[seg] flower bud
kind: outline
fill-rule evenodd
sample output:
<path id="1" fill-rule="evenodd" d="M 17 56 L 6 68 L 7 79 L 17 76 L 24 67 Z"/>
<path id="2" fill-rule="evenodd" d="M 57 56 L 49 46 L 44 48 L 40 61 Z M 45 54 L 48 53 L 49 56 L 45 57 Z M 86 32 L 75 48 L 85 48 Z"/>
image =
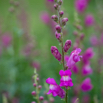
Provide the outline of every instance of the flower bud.
<path id="1" fill-rule="evenodd" d="M 40 101 L 44 100 L 44 98 L 45 97 L 41 96 L 39 98 Z"/>
<path id="2" fill-rule="evenodd" d="M 43 103 L 50 103 L 46 100 L 44 100 Z"/>
<path id="3" fill-rule="evenodd" d="M 60 17 L 62 17 L 64 13 L 65 12 L 61 11 L 59 13 Z"/>
<path id="4" fill-rule="evenodd" d="M 51 48 L 51 52 L 55 58 L 59 61 L 61 61 L 61 55 L 58 50 L 56 46 L 52 46 Z"/>
<path id="5" fill-rule="evenodd" d="M 76 27 L 78 30 L 82 30 L 82 26 L 80 25 L 76 25 Z"/>
<path id="6" fill-rule="evenodd" d="M 39 91 L 42 87 L 40 84 L 38 87 Z"/>
<path id="7" fill-rule="evenodd" d="M 36 92 L 34 91 L 33 90 L 32 95 L 36 96 Z"/>
<path id="8" fill-rule="evenodd" d="M 60 32 L 59 34 L 56 30 L 55 35 L 59 42 L 61 42 L 61 37 Z"/>
<path id="9" fill-rule="evenodd" d="M 68 18 L 63 18 L 62 21 L 62 25 L 65 26 L 68 20 Z"/>
<path id="10" fill-rule="evenodd" d="M 15 11 L 14 8 L 15 7 L 10 7 L 9 10 L 9 12 L 13 13 Z"/>
<path id="11" fill-rule="evenodd" d="M 84 39 L 84 35 L 83 32 L 80 36 L 80 39 L 83 40 Z"/>
<path id="12" fill-rule="evenodd" d="M 61 33 L 61 29 L 60 25 L 56 25 L 56 29 L 58 33 Z"/>
<path id="13" fill-rule="evenodd" d="M 57 11 L 58 7 L 58 4 L 54 4 L 54 7 Z"/>
<path id="14" fill-rule="evenodd" d="M 71 40 L 67 40 L 65 43 L 64 48 L 64 52 L 67 52 L 71 46 L 72 43 Z"/>
<path id="15" fill-rule="evenodd" d="M 38 76 L 36 80 L 39 81 L 39 80 Z"/>
<path id="16" fill-rule="evenodd" d="M 62 5 L 63 1 L 61 0 L 59 0 L 58 3 L 60 5 Z"/>
<path id="17" fill-rule="evenodd" d="M 33 85 L 35 88 L 37 86 L 35 82 Z"/>
<path id="18" fill-rule="evenodd" d="M 52 15 L 52 19 L 56 22 L 58 21 L 58 19 L 57 15 Z"/>
<path id="19" fill-rule="evenodd" d="M 76 36 L 79 34 L 77 33 L 79 32 L 75 31 L 72 33 Z"/>

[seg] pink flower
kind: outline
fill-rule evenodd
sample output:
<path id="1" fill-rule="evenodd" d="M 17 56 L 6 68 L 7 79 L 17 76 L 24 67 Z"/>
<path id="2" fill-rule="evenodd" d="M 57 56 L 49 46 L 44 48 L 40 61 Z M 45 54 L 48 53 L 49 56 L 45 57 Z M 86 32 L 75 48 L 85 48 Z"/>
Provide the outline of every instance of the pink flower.
<path id="1" fill-rule="evenodd" d="M 93 87 L 91 83 L 91 79 L 90 78 L 86 78 L 82 83 L 81 86 L 81 90 L 85 92 L 90 91 Z"/>
<path id="2" fill-rule="evenodd" d="M 50 19 L 51 19 L 48 13 L 46 12 L 42 12 L 40 16 L 41 19 L 44 23 L 48 25 L 50 23 Z"/>
<path id="3" fill-rule="evenodd" d="M 40 70 L 40 63 L 38 62 L 32 62 L 32 67 L 38 69 L 36 70 Z"/>
<path id="4" fill-rule="evenodd" d="M 69 60 L 69 56 L 67 55 L 65 55 L 64 60 L 67 62 Z"/>
<path id="5" fill-rule="evenodd" d="M 90 64 L 86 64 L 83 66 L 82 73 L 84 76 L 88 75 L 92 73 L 92 67 L 91 69 Z"/>
<path id="6" fill-rule="evenodd" d="M 97 35 L 96 37 L 95 35 L 91 37 L 90 40 L 90 41 L 93 46 L 97 46 L 98 44 L 98 40 Z"/>
<path id="7" fill-rule="evenodd" d="M 53 78 L 48 78 L 46 81 L 46 83 L 50 84 L 48 93 L 46 94 L 51 94 L 51 92 L 53 96 L 58 96 L 62 98 L 66 97 L 65 96 L 65 93 L 63 89 L 59 87 L 61 86 L 57 85 L 57 84 Z"/>
<path id="8" fill-rule="evenodd" d="M 3 35 L 2 38 L 2 42 L 3 46 L 7 47 L 10 46 L 12 38 L 10 34 L 7 33 Z"/>
<path id="9" fill-rule="evenodd" d="M 69 87 L 73 86 L 72 80 L 71 77 L 72 74 L 70 70 L 64 70 L 66 71 L 60 70 L 59 74 L 61 77 L 60 82 L 60 86 L 65 86 L 66 88 Z"/>
<path id="10" fill-rule="evenodd" d="M 88 14 L 85 18 L 85 25 L 88 26 L 92 26 L 94 23 L 94 17 L 90 14 Z"/>
<path id="11" fill-rule="evenodd" d="M 84 12 L 87 7 L 88 3 L 88 1 L 86 0 L 75 0 L 75 7 L 77 11 L 77 12 L 81 13 Z"/>
<path id="12" fill-rule="evenodd" d="M 74 65 L 72 68 L 73 73 L 77 74 L 79 71 L 79 69 L 77 65 Z"/>
<path id="13" fill-rule="evenodd" d="M 92 48 L 88 48 L 83 55 L 82 61 L 83 59 L 84 64 L 88 64 L 89 63 L 89 59 L 91 59 L 94 55 L 94 53 Z"/>
<path id="14" fill-rule="evenodd" d="M 59 61 L 61 61 L 61 55 L 58 50 L 56 46 L 52 46 L 51 48 L 51 52 L 55 58 Z"/>
<path id="15" fill-rule="evenodd" d="M 81 57 L 83 56 L 79 56 L 79 53 L 82 51 L 80 50 L 82 49 L 78 48 L 76 49 L 73 51 L 72 51 L 68 60 L 67 63 L 68 68 L 72 69 L 70 68 L 73 67 L 76 62 L 80 61 L 80 57 Z"/>

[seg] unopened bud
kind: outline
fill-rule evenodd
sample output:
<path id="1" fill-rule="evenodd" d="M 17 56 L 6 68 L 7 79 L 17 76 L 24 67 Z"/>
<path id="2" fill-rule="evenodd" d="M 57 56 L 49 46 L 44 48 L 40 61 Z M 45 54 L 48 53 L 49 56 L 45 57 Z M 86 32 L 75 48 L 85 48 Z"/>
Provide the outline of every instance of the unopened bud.
<path id="1" fill-rule="evenodd" d="M 50 100 L 50 102 L 54 102 L 54 98 L 51 97 Z"/>
<path id="2" fill-rule="evenodd" d="M 39 81 L 39 80 L 38 76 L 36 80 Z"/>
<path id="3" fill-rule="evenodd" d="M 71 40 L 67 40 L 65 43 L 64 47 L 64 51 L 67 52 L 71 46 L 72 43 Z"/>
<path id="4" fill-rule="evenodd" d="M 61 29 L 60 25 L 56 25 L 56 29 L 58 33 L 61 33 Z"/>
<path id="5" fill-rule="evenodd" d="M 72 33 L 76 36 L 79 34 L 77 33 L 79 32 L 75 31 Z"/>
<path id="6" fill-rule="evenodd" d="M 35 88 L 37 86 L 35 82 L 33 85 Z"/>
<path id="7" fill-rule="evenodd" d="M 61 11 L 59 13 L 60 17 L 62 17 L 64 13 L 65 12 Z"/>
<path id="8" fill-rule="evenodd" d="M 58 3 L 60 5 L 62 5 L 63 1 L 61 0 L 59 0 Z"/>
<path id="9" fill-rule="evenodd" d="M 43 87 L 40 85 L 39 84 L 38 89 L 41 89 Z"/>
<path id="10" fill-rule="evenodd" d="M 84 35 L 83 32 L 80 36 L 80 39 L 83 40 L 84 39 Z"/>
<path id="11" fill-rule="evenodd" d="M 33 96 L 36 96 L 36 92 L 34 90 L 32 93 Z"/>
<path id="12" fill-rule="evenodd" d="M 57 11 L 58 7 L 58 4 L 54 4 L 54 7 Z"/>
<path id="13" fill-rule="evenodd" d="M 10 4 L 14 4 L 14 1 L 12 0 L 10 0 Z"/>
<path id="14" fill-rule="evenodd" d="M 58 21 L 58 19 L 57 15 L 52 15 L 52 19 L 56 22 Z"/>
<path id="15" fill-rule="evenodd" d="M 52 46 L 51 48 L 51 52 L 55 58 L 59 61 L 61 61 L 61 55 L 58 50 L 56 46 Z"/>
<path id="16" fill-rule="evenodd" d="M 63 18 L 62 21 L 62 26 L 65 26 L 68 20 L 68 18 Z"/>
<path id="17" fill-rule="evenodd" d="M 61 42 L 61 37 L 60 32 L 59 34 L 56 30 L 55 35 L 56 37 L 59 42 Z"/>
<path id="18" fill-rule="evenodd" d="M 44 100 L 44 98 L 45 97 L 41 96 L 39 98 L 40 101 Z"/>

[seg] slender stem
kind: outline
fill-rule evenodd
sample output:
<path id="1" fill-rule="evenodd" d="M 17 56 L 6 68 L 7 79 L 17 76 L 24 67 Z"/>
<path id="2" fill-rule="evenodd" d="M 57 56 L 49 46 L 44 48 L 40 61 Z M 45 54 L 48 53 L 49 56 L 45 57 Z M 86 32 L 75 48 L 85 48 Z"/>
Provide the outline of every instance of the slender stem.
<path id="1" fill-rule="evenodd" d="M 63 45 L 63 32 L 61 32 L 62 63 L 63 63 L 63 68 L 65 70 L 65 63 L 64 63 L 64 50 L 63 47 L 65 46 Z M 61 25 L 61 19 L 60 19 L 60 15 L 59 15 L 60 7 L 59 7 L 57 12 L 58 12 L 58 23 L 61 26 L 61 29 L 62 29 L 62 25 Z M 68 103 L 68 91 L 66 87 L 66 96 L 65 96 L 65 102 Z M 61 30 L 62 31 L 62 30 Z"/>

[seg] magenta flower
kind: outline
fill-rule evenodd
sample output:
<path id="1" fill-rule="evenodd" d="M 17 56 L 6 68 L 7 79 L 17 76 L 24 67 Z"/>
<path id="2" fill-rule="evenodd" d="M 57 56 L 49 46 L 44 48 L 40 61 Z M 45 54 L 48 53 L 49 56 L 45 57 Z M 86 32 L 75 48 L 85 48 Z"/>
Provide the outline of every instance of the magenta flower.
<path id="1" fill-rule="evenodd" d="M 65 55 L 64 60 L 67 62 L 69 59 L 69 55 Z"/>
<path id="2" fill-rule="evenodd" d="M 77 65 L 74 65 L 72 68 L 73 73 L 77 74 L 79 71 L 79 67 L 78 69 Z"/>
<path id="3" fill-rule="evenodd" d="M 72 80 L 71 77 L 72 74 L 70 70 L 64 70 L 66 71 L 60 70 L 59 74 L 61 77 L 60 82 L 60 86 L 65 86 L 66 88 L 69 87 L 73 86 Z"/>
<path id="4" fill-rule="evenodd" d="M 94 53 L 92 48 L 88 48 L 83 55 L 82 61 L 83 59 L 84 64 L 88 64 L 89 63 L 89 59 L 91 59 L 94 55 Z"/>
<path id="5" fill-rule="evenodd" d="M 72 69 L 70 68 L 73 67 L 76 62 L 80 61 L 80 57 L 81 57 L 83 56 L 79 56 L 79 53 L 82 51 L 80 50 L 82 49 L 78 48 L 76 49 L 73 51 L 72 51 L 68 60 L 67 63 L 68 68 Z"/>
<path id="6" fill-rule="evenodd" d="M 48 25 L 50 22 L 51 17 L 49 15 L 47 12 L 42 12 L 40 16 L 41 20 L 46 24 Z"/>
<path id="7" fill-rule="evenodd" d="M 92 26 L 94 23 L 94 17 L 90 14 L 88 14 L 85 18 L 85 25 L 88 26 Z"/>
<path id="8" fill-rule="evenodd" d="M 81 86 L 81 90 L 85 92 L 90 91 L 93 87 L 91 83 L 91 79 L 90 78 L 86 78 L 82 83 Z"/>
<path id="9" fill-rule="evenodd" d="M 12 38 L 11 35 L 6 33 L 6 35 L 5 33 L 2 37 L 2 42 L 3 46 L 7 47 L 10 46 Z"/>
<path id="10" fill-rule="evenodd" d="M 61 61 L 61 55 L 58 50 L 56 46 L 52 46 L 51 48 L 51 52 L 55 58 L 59 61 Z"/>
<path id="11" fill-rule="evenodd" d="M 55 35 L 58 41 L 61 41 L 61 37 L 60 32 L 59 34 L 56 30 Z"/>
<path id="12" fill-rule="evenodd" d="M 98 44 L 98 40 L 97 35 L 96 37 L 95 35 L 91 37 L 90 40 L 90 41 L 93 46 L 97 46 Z"/>
<path id="13" fill-rule="evenodd" d="M 64 47 L 64 51 L 67 52 L 71 46 L 72 43 L 71 40 L 67 40 L 65 43 Z"/>
<path id="14" fill-rule="evenodd" d="M 87 7 L 88 3 L 88 1 L 86 0 L 75 0 L 75 7 L 77 11 L 77 12 L 81 13 L 84 12 Z"/>
<path id="15" fill-rule="evenodd" d="M 93 72 L 91 66 L 90 68 L 90 64 L 85 64 L 83 67 L 82 71 L 82 75 L 86 76 L 87 75 L 91 74 Z"/>
<path id="16" fill-rule="evenodd" d="M 58 96 L 62 98 L 66 97 L 65 96 L 65 93 L 63 89 L 59 87 L 61 86 L 57 85 L 57 84 L 53 78 L 48 78 L 46 81 L 46 83 L 50 84 L 48 93 L 46 94 L 51 94 L 51 92 L 53 96 Z"/>

